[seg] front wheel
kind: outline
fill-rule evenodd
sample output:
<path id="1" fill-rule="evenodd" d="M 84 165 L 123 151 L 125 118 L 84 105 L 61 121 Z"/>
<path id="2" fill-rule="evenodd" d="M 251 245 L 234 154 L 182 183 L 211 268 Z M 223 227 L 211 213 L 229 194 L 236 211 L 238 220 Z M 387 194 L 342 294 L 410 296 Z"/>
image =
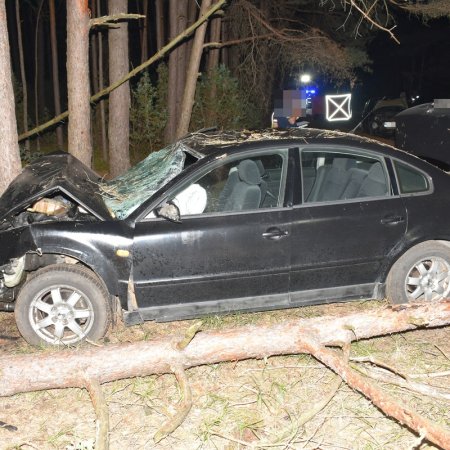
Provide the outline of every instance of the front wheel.
<path id="1" fill-rule="evenodd" d="M 106 334 L 111 320 L 110 315 L 109 295 L 104 285 L 93 272 L 80 265 L 57 264 L 46 267 L 38 271 L 23 287 L 19 293 L 16 303 L 15 310 L 16 323 L 20 332 L 26 341 L 33 345 L 56 345 L 60 344 L 73 345 L 87 339 L 95 341 L 101 338 Z"/>
<path id="2" fill-rule="evenodd" d="M 436 302 L 448 297 L 450 292 L 450 247 L 448 243 L 435 241 L 429 241 L 417 245 L 409 250 L 403 255 L 398 260 L 392 267 L 387 279 L 386 287 L 386 291 L 388 299 L 391 303 L 397 304 L 420 301 L 432 302 Z"/>

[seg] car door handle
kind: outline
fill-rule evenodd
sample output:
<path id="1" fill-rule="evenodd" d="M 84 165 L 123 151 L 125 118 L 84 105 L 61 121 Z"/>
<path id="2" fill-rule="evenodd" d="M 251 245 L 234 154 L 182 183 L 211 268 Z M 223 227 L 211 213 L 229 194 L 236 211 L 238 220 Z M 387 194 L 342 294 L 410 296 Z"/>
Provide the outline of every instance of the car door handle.
<path id="1" fill-rule="evenodd" d="M 381 220 L 381 224 L 386 225 L 395 225 L 401 223 L 403 223 L 405 220 L 403 216 L 389 216 L 382 219 Z"/>
<path id="2" fill-rule="evenodd" d="M 281 239 L 283 237 L 284 237 L 288 236 L 289 232 L 286 230 L 282 230 L 276 227 L 272 227 L 268 229 L 261 235 L 266 239 L 275 240 Z"/>

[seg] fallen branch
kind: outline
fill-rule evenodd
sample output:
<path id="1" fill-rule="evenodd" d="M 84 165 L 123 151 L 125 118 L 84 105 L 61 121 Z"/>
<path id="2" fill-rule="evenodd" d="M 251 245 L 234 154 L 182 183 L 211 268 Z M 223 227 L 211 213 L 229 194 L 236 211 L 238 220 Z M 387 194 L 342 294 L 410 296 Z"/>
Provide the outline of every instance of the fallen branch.
<path id="1" fill-rule="evenodd" d="M 444 392 L 439 389 L 429 385 L 412 381 L 407 378 L 402 378 L 397 374 L 392 375 L 388 372 L 384 372 L 367 369 L 360 367 L 356 367 L 356 370 L 368 377 L 377 381 L 394 385 L 408 390 L 417 393 L 438 399 L 450 401 L 450 392 Z"/>
<path id="2" fill-rule="evenodd" d="M 109 447 L 109 410 L 100 384 L 97 379 L 86 378 L 85 382 L 85 386 L 89 393 L 92 401 L 97 418 L 96 439 L 96 450 L 107 450 Z"/>
<path id="3" fill-rule="evenodd" d="M 110 25 L 110 22 L 116 22 L 121 20 L 138 19 L 145 18 L 146 16 L 138 14 L 118 13 L 120 14 L 116 14 L 107 16 L 103 16 L 91 19 L 90 18 L 89 24 L 91 28 L 96 26 L 103 25 Z"/>
<path id="4" fill-rule="evenodd" d="M 170 420 L 172 424 L 180 424 L 179 417 L 185 417 L 188 411 L 184 404 L 190 402 L 190 394 L 184 370 L 191 367 L 221 362 L 290 354 L 309 353 L 339 375 L 349 386 L 365 395 L 386 414 L 419 433 L 425 433 L 428 440 L 444 448 L 450 448 L 450 433 L 394 401 L 350 368 L 348 364 L 333 351 L 324 347 L 331 345 L 343 345 L 346 352 L 351 341 L 422 328 L 445 326 L 450 325 L 450 302 L 442 302 L 435 304 L 415 305 L 399 310 L 388 308 L 337 316 L 325 316 L 299 320 L 272 325 L 247 326 L 233 329 L 202 332 L 194 336 L 198 323 L 190 328 L 185 339 L 166 338 L 149 341 L 82 349 L 76 351 L 68 350 L 26 355 L 19 355 L 0 357 L 0 396 L 7 396 L 22 392 L 71 387 L 86 387 L 86 380 L 96 380 L 99 384 L 125 378 L 174 372 L 183 390 L 183 402 L 178 414 Z"/>

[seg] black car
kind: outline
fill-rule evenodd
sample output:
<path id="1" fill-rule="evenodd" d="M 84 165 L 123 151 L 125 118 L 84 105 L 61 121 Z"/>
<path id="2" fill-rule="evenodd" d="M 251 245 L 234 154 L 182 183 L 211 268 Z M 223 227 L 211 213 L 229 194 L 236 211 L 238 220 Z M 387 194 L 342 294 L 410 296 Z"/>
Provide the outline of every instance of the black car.
<path id="1" fill-rule="evenodd" d="M 25 168 L 0 199 L 0 240 L 1 290 L 3 310 L 15 310 L 16 322 L 23 337 L 32 344 L 73 344 L 85 339 L 96 340 L 104 337 L 113 315 L 122 312 L 126 324 L 136 324 L 146 320 L 167 321 L 235 311 L 257 311 L 352 299 L 388 297 L 391 302 L 438 301 L 448 296 L 450 289 L 450 175 L 405 152 L 354 135 L 309 129 L 254 133 L 196 134 L 154 154 L 117 180 L 105 182 L 69 154 L 50 155 Z"/>
<path id="2" fill-rule="evenodd" d="M 450 99 L 438 99 L 431 103 L 421 104 L 405 110 L 397 115 L 394 120 L 394 125 L 396 126 L 395 145 L 400 148 L 425 160 L 445 170 L 450 170 Z"/>
<path id="3" fill-rule="evenodd" d="M 395 135 L 395 116 L 405 110 L 408 106 L 406 102 L 403 98 L 398 98 L 396 99 L 383 99 L 376 101 L 370 100 L 366 102 L 362 115 L 362 127 L 365 132 L 372 135 L 385 136 Z"/>

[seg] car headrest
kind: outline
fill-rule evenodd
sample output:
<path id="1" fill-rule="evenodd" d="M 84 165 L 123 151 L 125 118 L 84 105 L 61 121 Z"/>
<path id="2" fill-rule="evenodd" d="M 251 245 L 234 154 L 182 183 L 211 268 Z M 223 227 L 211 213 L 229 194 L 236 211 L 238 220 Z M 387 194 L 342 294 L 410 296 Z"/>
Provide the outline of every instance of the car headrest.
<path id="1" fill-rule="evenodd" d="M 238 166 L 238 170 L 239 178 L 244 182 L 251 185 L 259 185 L 261 182 L 261 177 L 259 169 L 257 165 L 254 161 L 246 159 L 240 162 Z"/>

